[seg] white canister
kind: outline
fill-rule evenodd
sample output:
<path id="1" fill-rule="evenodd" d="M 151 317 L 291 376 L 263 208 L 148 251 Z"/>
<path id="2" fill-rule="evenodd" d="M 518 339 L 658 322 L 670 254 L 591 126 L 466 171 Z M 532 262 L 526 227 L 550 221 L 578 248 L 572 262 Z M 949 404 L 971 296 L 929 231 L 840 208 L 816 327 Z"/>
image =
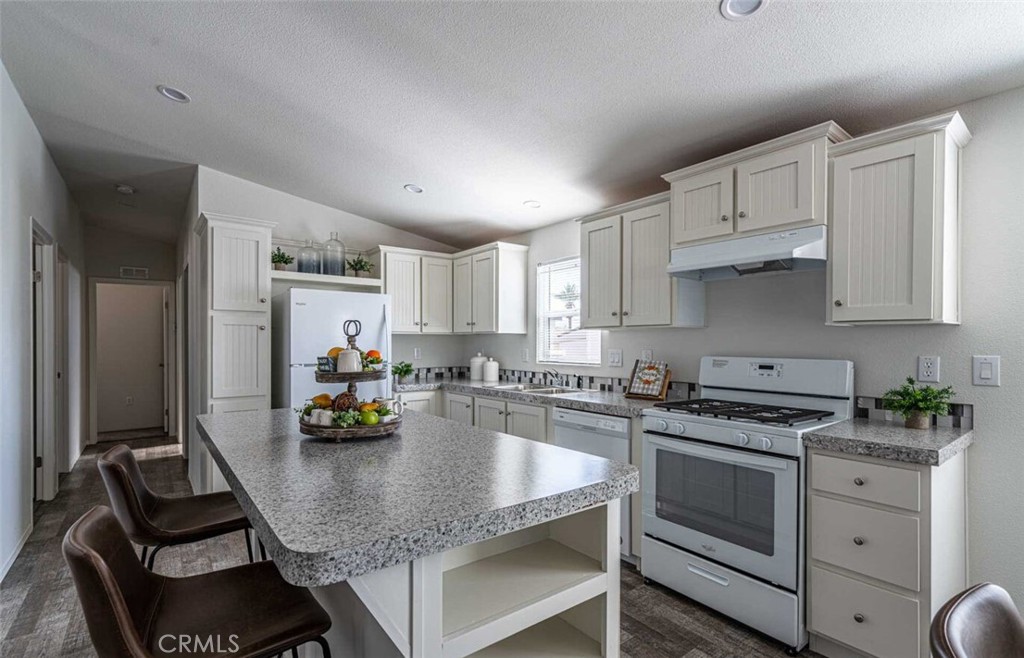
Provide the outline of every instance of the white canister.
<path id="1" fill-rule="evenodd" d="M 486 362 L 482 363 L 483 377 L 483 381 L 486 383 L 497 383 L 499 380 L 499 363 L 492 358 L 488 357 Z"/>
<path id="2" fill-rule="evenodd" d="M 479 352 L 476 355 L 470 359 L 470 379 L 473 380 L 478 381 L 483 379 L 483 368 L 484 364 L 488 359 Z"/>

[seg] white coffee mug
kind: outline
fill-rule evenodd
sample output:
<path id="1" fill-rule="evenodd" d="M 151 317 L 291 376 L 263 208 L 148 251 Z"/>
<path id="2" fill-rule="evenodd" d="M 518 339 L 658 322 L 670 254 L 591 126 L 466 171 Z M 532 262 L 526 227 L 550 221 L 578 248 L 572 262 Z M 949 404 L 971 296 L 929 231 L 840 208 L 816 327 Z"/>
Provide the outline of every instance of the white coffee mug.
<path id="1" fill-rule="evenodd" d="M 403 403 L 397 398 L 378 398 L 374 398 L 374 402 L 383 406 L 387 406 L 391 410 L 394 415 L 401 415 L 403 411 L 404 407 Z"/>

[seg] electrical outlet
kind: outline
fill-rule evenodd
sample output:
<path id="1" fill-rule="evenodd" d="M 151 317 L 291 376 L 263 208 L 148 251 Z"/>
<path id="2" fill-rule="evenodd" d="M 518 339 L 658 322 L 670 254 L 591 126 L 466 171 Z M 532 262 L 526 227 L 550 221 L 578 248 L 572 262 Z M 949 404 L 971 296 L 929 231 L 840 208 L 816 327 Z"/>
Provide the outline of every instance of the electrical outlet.
<path id="1" fill-rule="evenodd" d="M 935 383 L 940 382 L 940 357 L 936 356 L 918 356 L 918 367 L 917 378 L 918 382 Z"/>
<path id="2" fill-rule="evenodd" d="M 645 348 L 641 350 L 641 354 L 640 359 L 650 361 L 654 359 L 654 353 L 653 349 L 649 348 Z"/>
<path id="3" fill-rule="evenodd" d="M 608 362 L 610 367 L 622 367 L 623 363 L 623 353 L 621 349 L 608 349 Z"/>
<path id="4" fill-rule="evenodd" d="M 127 396 L 125 402 L 126 406 L 133 406 L 134 404 L 134 400 L 133 396 Z"/>
<path id="5" fill-rule="evenodd" d="M 418 347 L 414 347 L 413 350 L 413 360 L 420 360 L 422 356 L 421 349 Z"/>
<path id="6" fill-rule="evenodd" d="M 524 362 L 529 362 L 529 349 L 527 348 L 522 348 L 521 353 L 521 361 Z"/>
<path id="7" fill-rule="evenodd" d="M 972 381 L 974 386 L 1001 386 L 1000 373 L 1000 356 L 972 356 Z"/>

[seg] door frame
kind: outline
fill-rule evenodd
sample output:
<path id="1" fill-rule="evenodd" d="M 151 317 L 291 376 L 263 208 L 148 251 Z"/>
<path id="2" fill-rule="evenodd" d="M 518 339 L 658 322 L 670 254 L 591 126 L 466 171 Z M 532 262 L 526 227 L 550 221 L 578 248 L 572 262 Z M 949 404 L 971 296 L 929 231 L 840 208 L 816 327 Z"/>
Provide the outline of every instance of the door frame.
<path id="1" fill-rule="evenodd" d="M 158 286 L 164 288 L 164 298 L 168 306 L 164 310 L 165 325 L 163 335 L 165 422 L 168 429 L 168 436 L 176 436 L 178 423 L 177 388 L 176 325 L 176 286 L 174 281 L 156 280 L 138 280 L 104 277 L 88 277 L 88 304 L 89 326 L 88 348 L 89 352 L 88 384 L 89 394 L 89 444 L 94 444 L 98 442 L 97 421 L 96 374 L 97 354 L 96 335 L 97 317 L 96 300 L 98 284 L 117 284 Z"/>
<path id="2" fill-rule="evenodd" d="M 56 377 L 55 415 L 56 429 L 56 466 L 58 473 L 65 473 L 71 470 L 74 458 L 70 454 L 71 420 L 70 411 L 70 390 L 68 379 L 70 354 L 70 328 L 69 305 L 70 298 L 69 261 L 66 253 L 58 245 L 56 255 L 55 308 L 55 321 L 56 357 L 55 361 Z"/>
<path id="3" fill-rule="evenodd" d="M 58 392 L 56 376 L 57 340 L 55 329 L 56 295 L 54 282 L 56 274 L 56 244 L 49 232 L 33 217 L 30 221 L 32 257 L 30 261 L 33 272 L 30 276 L 31 296 L 33 312 L 32 329 L 32 343 L 34 350 L 31 366 L 32 377 L 33 455 L 41 457 L 41 466 L 32 465 L 33 479 L 33 500 L 53 500 L 58 488 L 56 429 L 56 421 L 53 407 Z M 35 272 L 39 272 L 39 281 L 35 281 Z"/>

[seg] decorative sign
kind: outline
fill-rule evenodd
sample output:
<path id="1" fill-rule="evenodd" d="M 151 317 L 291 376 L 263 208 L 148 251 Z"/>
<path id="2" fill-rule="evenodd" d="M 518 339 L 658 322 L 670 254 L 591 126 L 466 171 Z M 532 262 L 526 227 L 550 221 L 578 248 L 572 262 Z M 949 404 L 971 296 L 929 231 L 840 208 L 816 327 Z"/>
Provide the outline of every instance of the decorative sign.
<path id="1" fill-rule="evenodd" d="M 332 373 L 336 372 L 336 361 L 334 358 L 326 356 L 317 357 L 317 372 L 327 372 Z"/>
<path id="2" fill-rule="evenodd" d="M 637 360 L 632 371 L 629 384 L 625 396 L 632 398 L 662 400 L 666 398 L 669 380 L 671 373 L 666 362 L 643 360 Z"/>

